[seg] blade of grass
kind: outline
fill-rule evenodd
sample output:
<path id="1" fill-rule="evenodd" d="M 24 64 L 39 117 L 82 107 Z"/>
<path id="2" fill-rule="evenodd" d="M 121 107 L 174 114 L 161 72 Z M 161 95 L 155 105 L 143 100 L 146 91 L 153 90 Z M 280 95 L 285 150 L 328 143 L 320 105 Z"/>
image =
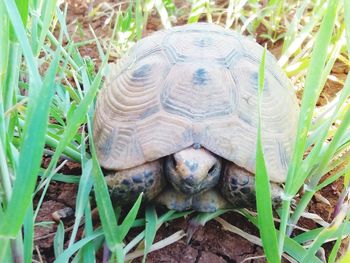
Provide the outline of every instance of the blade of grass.
<path id="1" fill-rule="evenodd" d="M 308 231 L 298 235 L 292 239 L 299 243 L 305 243 L 314 240 L 323 230 L 324 232 L 325 227 L 322 227 L 318 228 L 312 229 Z M 329 238 L 336 238 L 341 234 L 345 235 L 343 236 L 350 235 L 350 222 L 344 222 L 334 234 L 334 235 Z"/>
<path id="2" fill-rule="evenodd" d="M 56 233 L 54 237 L 54 253 L 56 258 L 57 258 L 63 253 L 64 247 L 64 241 L 65 235 L 64 226 L 62 221 L 60 221 L 58 225 Z"/>
<path id="3" fill-rule="evenodd" d="M 80 177 L 75 175 L 69 175 L 56 173 L 52 178 L 52 180 L 66 183 L 70 183 L 79 184 L 80 180 Z M 41 172 L 42 175 L 45 172 Z"/>
<path id="4" fill-rule="evenodd" d="M 288 26 L 288 29 L 284 38 L 282 49 L 282 54 L 284 54 L 287 47 L 289 47 L 290 44 L 296 37 L 298 29 L 298 25 L 299 25 L 304 13 L 310 0 L 304 0 L 296 11 L 291 22 Z M 313 19 L 314 21 L 316 20 L 314 19 Z"/>
<path id="5" fill-rule="evenodd" d="M 194 217 L 190 220 L 191 224 L 193 223 L 195 226 L 198 225 L 204 226 L 207 222 L 218 217 L 223 214 L 227 212 L 232 211 L 231 209 L 223 209 L 219 210 L 215 211 L 217 212 L 209 213 L 205 213 L 203 212 L 199 213 Z"/>
<path id="6" fill-rule="evenodd" d="M 181 231 L 176 232 L 170 236 L 162 240 L 157 242 L 151 246 L 150 251 L 150 252 L 158 250 L 176 242 L 177 241 L 181 239 L 186 235 L 183 230 L 179 230 Z M 126 255 L 125 259 L 127 260 L 131 260 L 136 258 L 142 256 L 144 252 L 143 250 L 136 250 L 131 253 L 127 255 Z"/>
<path id="7" fill-rule="evenodd" d="M 81 248 L 87 244 L 91 241 L 103 235 L 103 234 L 102 230 L 98 230 L 93 233 L 93 234 L 82 239 L 75 243 L 63 252 L 54 262 L 55 263 L 64 263 L 69 262 L 70 257 L 75 253 Z"/>
<path id="8" fill-rule="evenodd" d="M 40 75 L 38 71 L 37 62 L 34 57 L 28 40 L 26 34 L 24 24 L 21 19 L 19 11 L 16 6 L 15 2 L 13 0 L 3 1 L 4 4 L 13 28 L 14 32 L 10 32 L 10 38 L 14 40 L 16 33 L 17 39 L 20 44 L 24 54 L 25 59 L 27 63 L 29 72 L 31 77 L 31 81 L 37 86 L 34 87 L 41 87 L 41 80 Z M 24 8 L 21 8 L 21 15 L 25 16 L 25 12 Z M 27 5 L 28 1 L 23 1 L 23 7 Z M 32 88 L 33 92 L 36 90 L 37 93 L 39 89 Z"/>
<path id="9" fill-rule="evenodd" d="M 38 41 L 37 50 L 36 48 L 34 52 L 38 56 L 41 49 L 45 39 L 48 33 L 50 25 L 51 25 L 50 20 L 51 22 L 54 15 L 54 12 L 57 4 L 57 0 L 52 0 L 50 1 L 43 1 L 42 10 L 40 10 L 40 15 L 43 27 L 38 30 L 40 33 Z"/>
<path id="10" fill-rule="evenodd" d="M 142 35 L 142 32 L 144 23 L 142 13 L 142 1 L 140 0 L 136 0 L 135 3 L 135 19 L 136 33 L 136 37 L 138 40 L 141 39 Z"/>
<path id="11" fill-rule="evenodd" d="M 75 219 L 73 228 L 69 242 L 69 246 L 73 244 L 76 236 L 84 211 L 89 199 L 90 190 L 91 192 L 93 182 L 91 174 L 92 168 L 92 160 L 90 159 L 82 164 L 82 175 L 80 179 L 79 185 L 76 202 L 75 215 Z"/>
<path id="12" fill-rule="evenodd" d="M 30 262 L 32 261 L 33 247 L 34 231 L 33 212 L 33 207 L 32 202 L 28 208 L 25 218 L 23 232 L 24 230 L 24 247 L 23 245 L 24 251 L 23 250 L 24 257 L 24 262 Z"/>
<path id="13" fill-rule="evenodd" d="M 7 138 L 5 137 L 0 139 L 0 163 L 1 181 L 1 185 L 5 194 L 4 199 L 5 197 L 7 201 L 11 199 L 10 198 L 12 194 L 12 189 L 10 177 L 10 172 L 7 164 L 6 157 L 5 146 L 4 148 L 3 141 Z"/>
<path id="14" fill-rule="evenodd" d="M 123 242 L 122 241 L 125 237 L 129 231 L 133 224 L 135 220 L 140 207 L 143 195 L 143 193 L 141 193 L 138 198 L 135 202 L 131 209 L 123 221 L 122 224 L 117 227 L 119 242 Z"/>
<path id="15" fill-rule="evenodd" d="M 91 242 L 88 243 L 88 244 L 83 247 L 83 252 L 82 258 L 83 256 L 82 262 L 91 263 L 89 262 L 93 263 L 95 262 L 96 254 L 95 256 L 94 244 Z M 93 227 L 91 213 L 90 203 L 88 202 L 87 204 L 84 212 L 85 216 L 85 236 L 91 236 L 93 233 Z"/>
<path id="16" fill-rule="evenodd" d="M 155 6 L 158 12 L 161 19 L 162 24 L 165 29 L 167 29 L 171 28 L 171 25 L 167 10 L 166 9 L 162 0 L 155 0 Z"/>
<path id="17" fill-rule="evenodd" d="M 338 252 L 342 244 L 342 241 L 345 236 L 345 238 L 349 235 L 346 235 L 347 228 L 347 222 L 349 225 L 349 216 L 347 217 L 347 221 L 346 223 L 342 223 L 340 227 L 338 228 L 339 230 L 335 232 L 339 232 L 334 234 L 338 236 L 338 237 L 330 253 L 328 258 L 328 262 L 331 263 L 335 262 L 337 257 Z"/>
<path id="18" fill-rule="evenodd" d="M 4 94 L 6 94 L 6 88 L 5 83 L 6 77 L 8 73 L 9 54 L 10 50 L 9 49 L 10 45 L 9 36 L 9 23 L 7 15 L 6 10 L 2 1 L 0 1 L 0 28 L 3 30 L 0 30 L 0 140 L 2 140 L 2 145 L 5 146 L 6 127 L 5 126 L 5 116 L 4 112 L 6 107 L 4 104 Z M 3 176 L 6 176 L 3 172 Z M 0 149 L 5 149 L 4 147 Z"/>
<path id="19" fill-rule="evenodd" d="M 146 262 L 146 257 L 149 252 L 154 240 L 156 233 L 157 220 L 158 220 L 156 212 L 154 206 L 147 206 L 146 209 L 145 217 L 146 221 L 145 233 L 144 248 L 144 255 L 142 261 L 143 263 Z"/>
<path id="20" fill-rule="evenodd" d="M 92 169 L 94 181 L 94 189 L 96 202 L 98 207 L 99 213 L 100 218 L 107 243 L 112 252 L 117 248 L 115 247 L 119 242 L 117 235 L 117 222 L 113 211 L 113 207 L 110 199 L 108 189 L 101 170 L 97 161 L 93 153 L 93 163 Z"/>
<path id="21" fill-rule="evenodd" d="M 192 2 L 192 6 L 190 14 L 189 13 L 188 23 L 197 23 L 201 14 L 205 13 L 207 8 L 210 4 L 208 0 L 193 0 Z"/>
<path id="22" fill-rule="evenodd" d="M 348 53 L 350 53 L 350 5 L 349 1 L 344 0 L 344 16 L 346 32 L 346 44 Z"/>
<path id="23" fill-rule="evenodd" d="M 5 7 L 3 2 L 1 0 L 0 3 L 0 25 L 2 30 L 0 32 L 0 41 L 1 39 L 0 46 L 0 83 L 1 87 L 3 87 L 4 81 L 6 76 L 8 63 L 9 53 L 9 25 L 9 21 Z M 2 93 L 4 90 L 0 89 Z"/>
<path id="24" fill-rule="evenodd" d="M 258 86 L 258 127 L 257 138 L 256 161 L 256 174 L 255 178 L 256 200 L 258 215 L 258 220 L 259 230 L 263 246 L 268 262 L 280 262 L 280 258 L 278 248 L 277 237 L 273 219 L 272 208 L 270 185 L 269 178 L 266 167 L 263 150 L 261 134 L 261 107 L 265 77 L 265 65 L 266 49 L 265 47 L 262 57 L 259 69 Z"/>

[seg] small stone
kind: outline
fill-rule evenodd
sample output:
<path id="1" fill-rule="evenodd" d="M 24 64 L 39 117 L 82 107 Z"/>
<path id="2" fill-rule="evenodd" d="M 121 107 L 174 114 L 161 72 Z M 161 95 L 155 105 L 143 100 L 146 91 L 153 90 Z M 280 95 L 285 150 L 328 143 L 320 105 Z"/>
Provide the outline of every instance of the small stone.
<path id="1" fill-rule="evenodd" d="M 52 217 L 55 222 L 59 222 L 60 220 L 71 216 L 74 215 L 74 210 L 70 207 L 65 207 L 52 213 Z"/>

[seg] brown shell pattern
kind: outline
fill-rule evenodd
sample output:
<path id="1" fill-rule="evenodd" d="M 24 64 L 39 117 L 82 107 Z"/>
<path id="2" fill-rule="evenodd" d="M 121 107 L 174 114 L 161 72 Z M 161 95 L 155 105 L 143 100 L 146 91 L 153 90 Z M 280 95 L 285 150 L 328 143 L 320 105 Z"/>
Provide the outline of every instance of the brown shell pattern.
<path id="1" fill-rule="evenodd" d="M 258 74 L 263 48 L 252 40 L 219 26 L 203 23 L 177 27 L 156 33 L 139 41 L 117 64 L 110 64 L 109 73 L 98 98 L 94 124 L 94 137 L 100 164 L 107 169 L 119 170 L 133 167 L 171 154 L 197 143 L 218 155 L 242 167 L 255 174 L 255 158 L 258 116 L 257 110 Z M 294 92 L 288 79 L 279 67 L 271 54 L 267 52 L 265 75 L 265 86 L 262 98 L 262 137 L 265 159 L 271 181 L 281 182 L 285 180 L 287 168 L 295 138 L 299 110 Z"/>

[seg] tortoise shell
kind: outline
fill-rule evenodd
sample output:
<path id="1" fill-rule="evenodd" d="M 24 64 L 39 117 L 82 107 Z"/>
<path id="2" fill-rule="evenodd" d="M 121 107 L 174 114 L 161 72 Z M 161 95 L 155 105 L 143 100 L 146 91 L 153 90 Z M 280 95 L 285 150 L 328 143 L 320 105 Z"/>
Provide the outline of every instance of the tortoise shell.
<path id="1" fill-rule="evenodd" d="M 216 25 L 204 23 L 198 23 L 173 28 L 155 33 L 141 40 L 116 64 L 109 64 L 109 72 L 98 98 L 94 122 L 94 139 L 100 164 L 106 169 L 119 170 L 130 168 L 170 155 L 194 144 L 199 144 L 214 153 L 255 174 L 255 159 L 258 118 L 258 73 L 263 51 L 260 45 L 244 36 Z M 287 168 L 295 138 L 299 110 L 296 98 L 290 82 L 277 64 L 273 56 L 267 51 L 265 66 L 265 83 L 262 98 L 262 138 L 264 153 L 270 180 L 274 182 L 285 182 Z"/>

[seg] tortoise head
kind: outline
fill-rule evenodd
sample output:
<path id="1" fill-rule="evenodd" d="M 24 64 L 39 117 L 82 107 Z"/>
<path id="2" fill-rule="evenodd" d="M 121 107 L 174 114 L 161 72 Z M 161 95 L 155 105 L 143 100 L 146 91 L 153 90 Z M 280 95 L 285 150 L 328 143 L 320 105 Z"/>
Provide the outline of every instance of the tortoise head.
<path id="1" fill-rule="evenodd" d="M 198 147 L 190 147 L 175 153 L 167 157 L 165 161 L 165 172 L 168 180 L 176 190 L 189 195 L 193 195 L 214 187 L 218 182 L 220 177 L 222 164 L 221 158 L 217 156 L 205 149 L 197 146 Z"/>

